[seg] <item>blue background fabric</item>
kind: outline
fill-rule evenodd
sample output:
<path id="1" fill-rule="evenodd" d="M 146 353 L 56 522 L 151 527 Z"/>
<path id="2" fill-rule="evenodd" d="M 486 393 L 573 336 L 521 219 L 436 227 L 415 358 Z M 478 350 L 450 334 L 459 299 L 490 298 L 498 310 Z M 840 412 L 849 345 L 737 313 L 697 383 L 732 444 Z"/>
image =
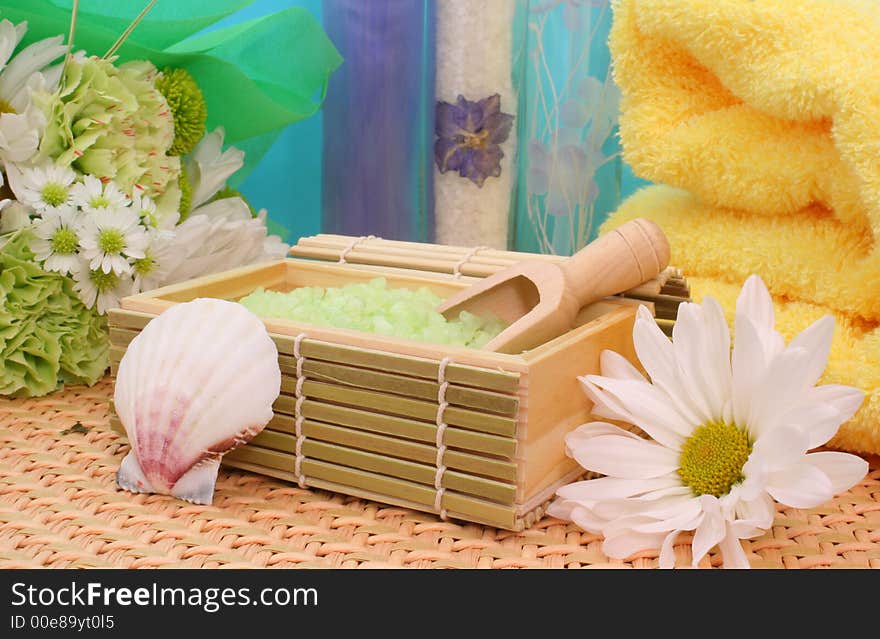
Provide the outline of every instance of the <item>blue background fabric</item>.
<path id="1" fill-rule="evenodd" d="M 322 232 L 322 163 L 321 159 L 323 114 L 319 113 L 289 127 L 281 135 L 240 187 L 242 191 L 255 207 L 268 209 L 270 220 L 285 228 L 287 241 L 294 242 L 301 236 Z M 256 0 L 253 4 L 217 23 L 213 28 L 241 22 L 292 6 L 304 7 L 319 19 L 323 18 L 321 0 Z M 621 197 L 625 197 L 646 182 L 633 176 L 625 164 L 622 168 Z M 608 54 L 599 50 L 604 49 L 604 42 L 598 39 L 591 45 L 597 49 L 596 58 Z"/>

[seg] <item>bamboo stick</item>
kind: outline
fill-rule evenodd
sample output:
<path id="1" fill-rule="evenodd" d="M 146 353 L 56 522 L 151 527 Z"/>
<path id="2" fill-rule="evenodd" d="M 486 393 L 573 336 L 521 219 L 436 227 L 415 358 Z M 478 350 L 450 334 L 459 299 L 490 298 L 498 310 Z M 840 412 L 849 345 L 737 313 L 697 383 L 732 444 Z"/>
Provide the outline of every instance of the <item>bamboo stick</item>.
<path id="1" fill-rule="evenodd" d="M 341 488 L 343 492 L 351 492 L 343 487 L 352 487 L 372 491 L 380 501 L 386 501 L 388 496 L 407 500 L 432 512 L 436 493 L 435 488 L 402 479 L 389 477 L 373 472 L 350 468 L 329 462 L 307 459 L 302 462 L 302 470 L 310 486 L 316 484 L 315 480 L 332 482 Z M 470 520 L 475 517 L 495 525 L 512 528 L 516 521 L 515 506 L 500 504 L 447 490 L 443 496 L 441 504 L 451 515 Z M 223 461 L 234 462 L 240 461 L 276 468 L 284 461 L 284 454 L 256 447 L 245 446 L 226 455 Z"/>
<path id="2" fill-rule="evenodd" d="M 302 362 L 302 372 L 305 379 L 383 392 L 410 398 L 437 401 L 440 385 L 435 381 L 423 380 L 331 363 L 309 360 Z M 518 397 L 488 391 L 449 385 L 445 393 L 445 399 L 450 405 L 458 406 L 510 416 L 516 416 L 518 408 Z M 295 362 L 285 361 L 282 368 L 282 391 L 294 393 L 297 381 Z"/>
<path id="3" fill-rule="evenodd" d="M 403 267 L 425 271 L 454 273 L 457 264 L 463 276 L 485 277 L 504 267 L 524 260 L 560 262 L 566 258 L 562 256 L 522 253 L 489 249 L 480 249 L 474 255 L 474 249 L 408 242 L 381 240 L 377 238 L 365 240 L 346 252 L 346 262 Z M 318 235 L 301 239 L 290 251 L 292 256 L 336 261 L 348 249 L 355 237 Z M 658 294 L 669 278 L 676 274 L 676 268 L 667 268 L 658 277 L 631 290 L 632 294 L 651 295 Z"/>
<path id="4" fill-rule="evenodd" d="M 431 507 L 404 499 L 357 487 L 312 477 L 309 481 L 309 488 L 323 490 L 350 495 L 357 498 L 379 502 L 394 506 L 427 513 L 438 512 Z M 449 519 L 459 519 L 484 525 L 492 526 L 514 531 L 522 531 L 525 522 L 534 523 L 539 512 L 544 512 L 538 509 L 520 516 L 516 511 L 512 511 L 502 519 L 494 520 L 484 519 L 477 515 L 467 515 L 446 509 Z M 297 478 L 292 472 L 279 470 L 257 464 L 239 460 L 229 460 L 224 466 L 256 473 L 293 483 L 297 483 Z M 425 516 L 426 522 L 430 517 Z"/>
<path id="5" fill-rule="evenodd" d="M 434 424 L 438 410 L 436 402 L 431 402 L 390 395 L 378 392 L 340 386 L 306 379 L 301 392 L 309 399 L 323 400 L 327 402 L 369 409 L 380 413 L 418 419 Z M 446 424 L 480 432 L 515 432 L 516 419 L 509 417 L 466 409 L 450 405 L 443 414 L 443 419 Z M 276 411 L 292 415 L 295 402 L 294 397 L 282 394 L 276 402 Z"/>

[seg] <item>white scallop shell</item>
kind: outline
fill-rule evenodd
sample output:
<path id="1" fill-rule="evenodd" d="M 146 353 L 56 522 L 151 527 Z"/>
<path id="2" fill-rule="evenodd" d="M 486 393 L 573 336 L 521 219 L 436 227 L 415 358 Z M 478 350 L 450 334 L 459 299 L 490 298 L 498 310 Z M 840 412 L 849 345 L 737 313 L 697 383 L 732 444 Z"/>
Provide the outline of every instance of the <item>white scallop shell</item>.
<path id="1" fill-rule="evenodd" d="M 224 453 L 247 442 L 263 429 L 273 416 L 272 406 L 280 391 L 281 378 L 277 349 L 260 320 L 240 304 L 217 299 L 200 299 L 176 305 L 152 320 L 130 344 L 119 365 L 114 396 L 115 409 L 126 431 L 132 449 L 123 460 L 117 475 L 117 483 L 121 488 L 135 492 L 170 494 L 194 503 L 211 504 L 220 460 Z"/>

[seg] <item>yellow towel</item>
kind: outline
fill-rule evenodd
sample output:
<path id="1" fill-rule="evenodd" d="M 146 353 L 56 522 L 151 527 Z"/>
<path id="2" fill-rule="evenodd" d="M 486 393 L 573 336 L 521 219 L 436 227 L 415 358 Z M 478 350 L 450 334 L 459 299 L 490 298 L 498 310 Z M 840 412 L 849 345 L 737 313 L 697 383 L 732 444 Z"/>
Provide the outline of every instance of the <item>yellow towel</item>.
<path id="1" fill-rule="evenodd" d="M 615 0 L 611 45 L 617 81 L 623 93 L 620 129 L 627 160 L 642 177 L 687 189 L 713 205 L 746 210 L 759 215 L 791 215 L 815 204 L 825 207 L 856 232 L 880 238 L 880 3 L 873 0 Z"/>
<path id="2" fill-rule="evenodd" d="M 867 393 L 861 410 L 841 428 L 831 445 L 857 452 L 880 454 L 880 329 L 877 322 L 866 319 L 857 311 L 871 306 L 870 293 L 880 298 L 880 281 L 875 270 L 872 282 L 864 272 L 861 281 L 848 281 L 847 257 L 859 253 L 853 248 L 861 243 L 837 221 L 808 210 L 786 218 L 771 218 L 711 207 L 685 191 L 663 186 L 651 186 L 631 196 L 601 229 L 606 231 L 636 217 L 643 216 L 654 220 L 665 230 L 672 248 L 672 261 L 686 273 L 696 301 L 711 294 L 722 304 L 732 325 L 736 297 L 746 277 L 754 272 L 761 275 L 776 299 L 777 329 L 789 339 L 826 313 L 836 314 L 837 326 L 829 363 L 822 382 L 857 386 Z"/>

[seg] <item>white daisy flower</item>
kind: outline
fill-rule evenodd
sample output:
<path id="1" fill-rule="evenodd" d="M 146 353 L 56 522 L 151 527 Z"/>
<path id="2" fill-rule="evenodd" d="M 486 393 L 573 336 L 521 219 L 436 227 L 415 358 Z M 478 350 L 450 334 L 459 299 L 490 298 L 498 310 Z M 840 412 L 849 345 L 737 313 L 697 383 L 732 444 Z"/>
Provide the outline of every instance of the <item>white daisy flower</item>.
<path id="1" fill-rule="evenodd" d="M 157 207 L 155 202 L 148 196 L 142 195 L 136 190 L 131 199 L 131 209 L 137 212 L 145 226 L 156 228 L 158 227 L 157 212 Z"/>
<path id="2" fill-rule="evenodd" d="M 50 64 L 64 55 L 67 51 L 62 35 L 40 40 L 26 47 L 13 56 L 13 53 L 27 30 L 26 20 L 16 25 L 5 19 L 0 22 L 0 102 L 0 110 L 4 113 L 23 113 L 30 104 L 30 92 L 28 85 L 35 82 L 48 91 L 54 91 L 60 78 L 61 69 L 60 65 L 50 68 Z"/>
<path id="3" fill-rule="evenodd" d="M 0 22 L 0 161 L 6 163 L 27 161 L 36 154 L 45 124 L 45 116 L 31 104 L 31 92 L 35 89 L 56 90 L 60 76 L 60 65 L 49 68 L 49 64 L 63 55 L 67 49 L 62 43 L 63 38 L 59 36 L 41 40 L 32 44 L 13 55 L 27 28 L 26 21 L 16 25 L 5 19 Z"/>
<path id="4" fill-rule="evenodd" d="M 126 207 L 117 209 L 99 209 L 94 213 L 82 215 L 79 231 L 82 257 L 87 260 L 91 269 L 100 270 L 106 273 L 114 272 L 121 275 L 131 273 L 131 260 L 145 258 L 144 251 L 149 241 L 146 230 L 140 223 L 140 217 L 136 211 Z"/>
<path id="5" fill-rule="evenodd" d="M 218 127 L 213 131 L 205 135 L 185 159 L 185 170 L 192 187 L 191 206 L 193 211 L 210 200 L 214 195 L 226 185 L 226 180 L 243 166 L 244 158 L 244 152 L 234 147 L 229 147 L 224 152 L 223 147 L 225 131 L 222 127 Z"/>
<path id="6" fill-rule="evenodd" d="M 76 177 L 75 172 L 68 167 L 58 166 L 53 163 L 42 167 L 22 168 L 16 194 L 19 200 L 31 207 L 40 215 L 49 212 L 54 212 L 68 208 L 72 201 L 71 185 Z"/>
<path id="7" fill-rule="evenodd" d="M 130 293 L 132 280 L 130 276 L 120 275 L 113 271 L 107 272 L 97 269 L 91 269 L 86 261 L 80 260 L 72 273 L 75 282 L 74 287 L 84 304 L 88 308 L 96 308 L 98 313 L 103 315 L 110 309 L 118 307 L 120 299 Z"/>
<path id="8" fill-rule="evenodd" d="M 110 211 L 129 206 L 130 200 L 112 181 L 104 184 L 96 177 L 92 175 L 86 175 L 81 183 L 74 184 L 71 189 L 73 203 L 87 213 L 93 213 L 103 211 Z"/>
<path id="9" fill-rule="evenodd" d="M 164 230 L 149 230 L 149 243 L 144 252 L 144 257 L 132 261 L 132 273 L 134 277 L 132 285 L 132 295 L 157 288 L 163 284 L 173 262 L 174 233 Z"/>
<path id="10" fill-rule="evenodd" d="M 634 424 L 652 439 L 645 439 L 609 423 L 595 422 L 581 426 L 566 438 L 567 453 L 585 468 L 607 476 L 561 487 L 548 512 L 605 537 L 603 549 L 609 556 L 622 559 L 645 549 L 660 548 L 660 567 L 674 566 L 673 544 L 681 531 L 694 531 L 692 546 L 694 566 L 717 544 L 727 567 L 749 567 L 739 540 L 756 537 L 773 524 L 774 499 L 793 508 L 813 508 L 853 486 L 867 474 L 868 464 L 857 456 L 835 452 L 806 452 L 826 443 L 860 406 L 864 395 L 859 389 L 835 385 L 815 386 L 826 366 L 835 324 L 830 315 L 816 322 L 787 345 L 775 328 L 772 300 L 760 277 L 748 279 L 737 301 L 735 325 L 736 341 L 731 355 L 729 331 L 719 304 L 713 299 L 680 306 L 672 342 L 661 332 L 648 310 L 640 309 L 633 334 L 636 351 L 650 381 L 620 355 L 606 350 L 601 357 L 602 374 L 579 378 L 594 404 L 594 415 Z"/>
<path id="11" fill-rule="evenodd" d="M 75 209 L 69 206 L 45 212 L 40 222 L 35 226 L 34 233 L 35 237 L 29 245 L 37 261 L 42 263 L 43 268 L 48 271 L 55 271 L 66 275 L 73 271 L 81 260 L 78 254 L 79 244 L 78 228 L 79 224 L 79 217 Z"/>

